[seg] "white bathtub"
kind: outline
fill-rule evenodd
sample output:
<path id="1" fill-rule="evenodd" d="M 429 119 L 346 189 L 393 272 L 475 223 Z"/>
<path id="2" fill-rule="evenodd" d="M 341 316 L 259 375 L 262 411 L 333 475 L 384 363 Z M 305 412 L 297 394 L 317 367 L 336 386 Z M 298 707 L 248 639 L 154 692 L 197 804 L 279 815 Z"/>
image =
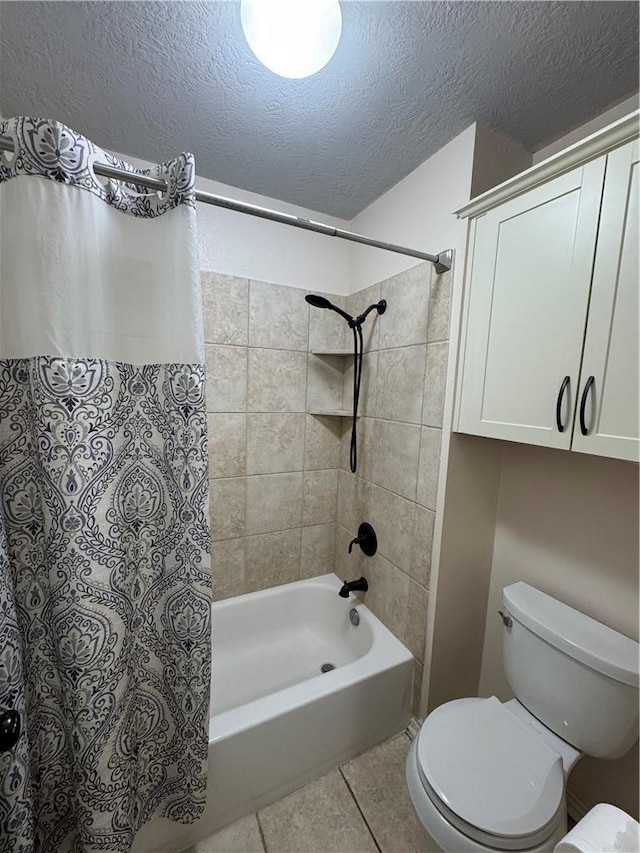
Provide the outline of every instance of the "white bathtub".
<path id="1" fill-rule="evenodd" d="M 346 600 L 337 595 L 342 582 L 333 574 L 232 598 L 212 605 L 213 660 L 207 808 L 203 816 L 195 825 L 179 825 L 165 819 L 157 819 L 139 830 L 133 853 L 173 853 L 203 838 L 224 825 L 271 802 L 384 739 L 402 730 L 409 722 L 413 666 L 413 656 L 353 594 Z M 355 607 L 361 620 L 357 628 L 352 625 L 348 613 Z M 320 669 L 324 663 L 332 663 L 336 669 L 323 674 Z"/>

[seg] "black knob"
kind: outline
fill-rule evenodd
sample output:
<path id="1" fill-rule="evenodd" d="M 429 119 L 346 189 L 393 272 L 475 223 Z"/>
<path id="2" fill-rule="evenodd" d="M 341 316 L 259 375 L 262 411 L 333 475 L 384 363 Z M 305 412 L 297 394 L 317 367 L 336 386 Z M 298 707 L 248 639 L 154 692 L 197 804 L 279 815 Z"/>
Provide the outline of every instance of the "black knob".
<path id="1" fill-rule="evenodd" d="M 0 752 L 8 751 L 12 749 L 18 741 L 21 731 L 20 716 L 18 711 L 14 710 L 8 710 L 0 714 Z"/>
<path id="2" fill-rule="evenodd" d="M 353 547 L 357 543 L 366 556 L 372 556 L 376 553 L 377 547 L 377 538 L 373 528 L 368 522 L 362 522 L 358 529 L 358 537 L 351 541 L 348 548 L 350 554 Z"/>

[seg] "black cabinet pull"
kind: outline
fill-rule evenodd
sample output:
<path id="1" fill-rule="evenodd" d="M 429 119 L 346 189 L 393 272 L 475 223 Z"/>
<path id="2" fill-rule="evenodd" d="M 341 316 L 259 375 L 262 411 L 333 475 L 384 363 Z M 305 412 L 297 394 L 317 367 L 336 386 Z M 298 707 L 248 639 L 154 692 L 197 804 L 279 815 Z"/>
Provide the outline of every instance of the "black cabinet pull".
<path id="1" fill-rule="evenodd" d="M 0 752 L 8 751 L 12 749 L 19 739 L 21 727 L 20 724 L 20 716 L 17 710 L 7 710 L 0 714 Z"/>
<path id="2" fill-rule="evenodd" d="M 588 429 L 585 422 L 585 409 L 589 391 L 595 382 L 593 374 L 587 379 L 581 399 L 579 416 L 580 420 L 580 427 L 582 435 L 585 436 L 588 434 Z"/>
<path id="3" fill-rule="evenodd" d="M 570 383 L 570 376 L 568 375 L 564 377 L 564 378 L 559 391 L 556 403 L 556 422 L 559 433 L 565 431 L 565 426 L 562 422 L 561 409 L 565 391 Z"/>

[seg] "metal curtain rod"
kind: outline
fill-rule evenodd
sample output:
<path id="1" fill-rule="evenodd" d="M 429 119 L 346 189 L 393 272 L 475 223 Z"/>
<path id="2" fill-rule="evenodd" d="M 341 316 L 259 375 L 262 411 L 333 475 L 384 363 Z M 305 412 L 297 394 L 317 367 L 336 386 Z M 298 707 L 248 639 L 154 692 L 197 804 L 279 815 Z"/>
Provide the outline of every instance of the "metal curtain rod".
<path id="1" fill-rule="evenodd" d="M 421 259 L 433 263 L 438 274 L 451 270 L 453 250 L 447 250 L 435 255 L 372 238 L 312 220 L 205 192 L 196 190 L 195 195 L 196 201 L 224 208 L 230 210 L 330 236 Z M 168 189 L 165 181 L 147 176 L 133 174 L 125 170 L 96 162 L 93 167 L 96 175 L 119 180 L 123 180 L 127 183 L 164 192 Z M 12 139 L 0 136 L 0 149 L 13 152 L 14 144 Z"/>

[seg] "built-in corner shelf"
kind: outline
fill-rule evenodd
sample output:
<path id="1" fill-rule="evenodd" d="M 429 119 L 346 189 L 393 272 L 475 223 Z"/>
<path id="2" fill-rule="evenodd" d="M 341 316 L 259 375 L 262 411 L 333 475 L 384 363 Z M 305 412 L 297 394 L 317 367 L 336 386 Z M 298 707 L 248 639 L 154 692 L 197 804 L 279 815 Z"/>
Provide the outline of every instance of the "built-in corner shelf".
<path id="1" fill-rule="evenodd" d="M 327 416 L 345 418 L 353 418 L 353 413 L 352 409 L 334 408 L 336 409 L 322 409 L 316 408 L 309 410 L 309 414 L 317 416 Z M 343 349 L 315 348 L 310 350 L 311 354 L 322 357 L 344 357 L 353 356 L 353 350 L 349 349 Z"/>
<path id="2" fill-rule="evenodd" d="M 309 410 L 309 414 L 317 416 L 323 416 L 344 417 L 353 418 L 353 411 L 344 409 L 329 409 L 325 410 L 317 409 Z"/>

